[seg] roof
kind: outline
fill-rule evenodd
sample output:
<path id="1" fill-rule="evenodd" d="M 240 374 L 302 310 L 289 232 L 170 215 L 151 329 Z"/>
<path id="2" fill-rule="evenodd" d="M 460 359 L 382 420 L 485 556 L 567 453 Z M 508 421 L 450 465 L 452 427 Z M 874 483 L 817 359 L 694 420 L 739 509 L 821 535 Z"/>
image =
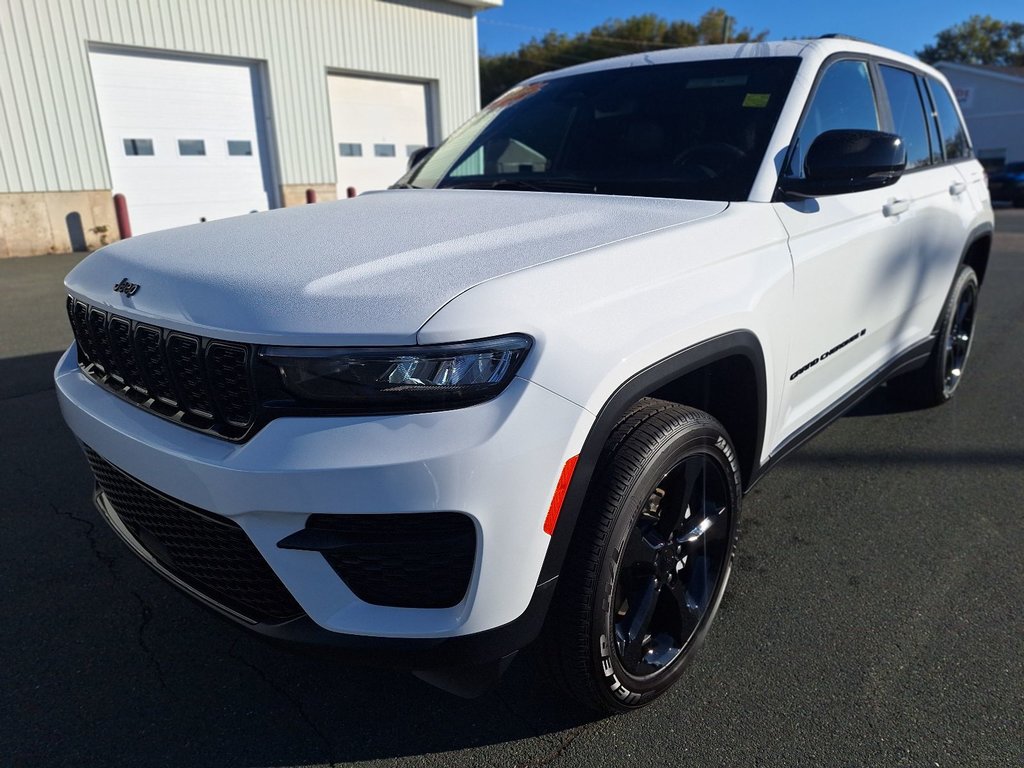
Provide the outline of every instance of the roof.
<path id="1" fill-rule="evenodd" d="M 611 69 L 657 64 L 720 59 L 770 57 L 799 57 L 819 63 L 833 54 L 846 52 L 867 54 L 888 58 L 936 75 L 937 71 L 928 65 L 915 58 L 891 49 L 854 39 L 833 37 L 811 39 L 757 42 L 716 45 L 695 46 L 633 54 L 590 62 L 539 75 L 525 82 L 547 80 L 557 77 Z"/>

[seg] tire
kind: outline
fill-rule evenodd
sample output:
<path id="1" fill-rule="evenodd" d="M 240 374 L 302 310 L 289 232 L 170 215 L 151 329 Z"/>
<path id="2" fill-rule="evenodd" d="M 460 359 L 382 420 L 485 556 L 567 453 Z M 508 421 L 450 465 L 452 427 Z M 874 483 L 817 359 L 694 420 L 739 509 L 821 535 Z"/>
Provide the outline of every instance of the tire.
<path id="1" fill-rule="evenodd" d="M 730 573 L 740 511 L 741 477 L 732 443 L 721 424 L 704 412 L 660 400 L 642 399 L 619 421 L 603 449 L 562 571 L 540 650 L 552 673 L 572 697 L 601 712 L 624 712 L 642 707 L 661 695 L 677 680 L 703 642 L 720 603 Z"/>
<path id="2" fill-rule="evenodd" d="M 938 323 L 938 334 L 935 346 L 926 364 L 920 368 L 894 379 L 889 386 L 909 405 L 919 407 L 931 407 L 948 402 L 953 396 L 960 385 L 975 335 L 979 282 L 975 271 L 969 266 L 963 265 L 957 274 Z"/>

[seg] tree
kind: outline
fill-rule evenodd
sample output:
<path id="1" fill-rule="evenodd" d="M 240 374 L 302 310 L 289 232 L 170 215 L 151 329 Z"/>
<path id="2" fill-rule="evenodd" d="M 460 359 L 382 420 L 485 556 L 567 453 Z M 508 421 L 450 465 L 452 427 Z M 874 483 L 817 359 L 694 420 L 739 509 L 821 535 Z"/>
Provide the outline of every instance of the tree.
<path id="1" fill-rule="evenodd" d="M 725 42 L 763 41 L 768 33 L 763 31 L 755 35 L 749 28 L 737 29 L 735 19 L 719 8 L 711 8 L 695 23 L 683 20 L 669 21 L 654 14 L 645 14 L 624 19 L 611 19 L 587 32 L 571 36 L 554 31 L 523 44 L 517 52 L 490 56 L 485 54 L 480 56 L 481 88 L 482 101 L 486 104 L 523 79 L 551 70 L 603 58 L 634 53 Z"/>
<path id="2" fill-rule="evenodd" d="M 927 45 L 916 55 L 924 62 L 932 64 L 942 61 L 978 65 L 1024 66 L 1024 23 L 1000 21 L 989 16 L 973 15 L 966 21 L 939 32 L 934 45 Z"/>

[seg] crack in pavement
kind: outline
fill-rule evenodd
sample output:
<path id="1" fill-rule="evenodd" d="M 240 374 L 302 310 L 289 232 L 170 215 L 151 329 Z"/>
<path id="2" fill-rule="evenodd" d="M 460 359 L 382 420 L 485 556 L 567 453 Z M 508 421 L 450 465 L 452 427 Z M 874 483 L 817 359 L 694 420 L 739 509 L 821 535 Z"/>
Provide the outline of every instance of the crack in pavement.
<path id="1" fill-rule="evenodd" d="M 591 723 L 578 726 L 565 734 L 562 738 L 561 743 L 557 745 L 554 749 L 536 760 L 527 762 L 520 765 L 519 768 L 542 768 L 550 765 L 564 754 L 574 741 L 596 724 Z"/>
<path id="2" fill-rule="evenodd" d="M 10 394 L 0 396 L 0 403 L 20 398 L 28 397 L 46 392 L 54 391 L 55 387 L 51 385 L 40 389 L 24 392 L 17 392 Z"/>
<path id="3" fill-rule="evenodd" d="M 95 558 L 106 567 L 112 576 L 116 577 L 117 573 L 116 566 L 120 559 L 118 556 L 107 554 L 101 551 L 96 536 L 96 525 L 90 520 L 79 516 L 68 510 L 62 510 L 54 502 L 48 502 L 51 509 L 57 515 L 68 518 L 85 526 L 83 533 Z M 23 471 L 16 467 L 16 470 L 27 476 Z"/>
<path id="4" fill-rule="evenodd" d="M 154 669 L 161 688 L 170 693 L 174 693 L 167 684 L 163 668 L 157 655 L 149 646 L 145 639 L 145 632 L 152 620 L 153 611 L 151 607 L 139 593 L 133 589 L 131 593 L 139 603 L 141 611 L 141 620 L 137 632 L 137 644 Z"/>
<path id="5" fill-rule="evenodd" d="M 269 677 L 265 671 L 239 654 L 236 649 L 240 639 L 234 639 L 228 649 L 228 656 L 250 669 L 273 691 L 285 699 L 293 706 L 299 717 L 322 743 L 325 748 L 329 767 L 334 768 L 337 764 L 333 759 L 335 748 L 332 742 L 313 720 L 303 705 L 300 699 L 278 683 Z"/>

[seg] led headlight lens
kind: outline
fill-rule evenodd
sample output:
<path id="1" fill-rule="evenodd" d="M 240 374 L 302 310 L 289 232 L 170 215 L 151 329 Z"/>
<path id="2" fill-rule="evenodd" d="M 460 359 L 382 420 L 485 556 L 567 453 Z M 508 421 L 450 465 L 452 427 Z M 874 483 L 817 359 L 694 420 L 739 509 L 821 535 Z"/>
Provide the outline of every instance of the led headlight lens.
<path id="1" fill-rule="evenodd" d="M 260 352 L 260 358 L 278 369 L 284 390 L 301 403 L 359 411 L 403 411 L 460 407 L 485 401 L 499 394 L 514 376 L 532 344 L 529 337 L 520 334 L 463 343 L 425 346 L 368 348 L 321 348 L 265 347 Z"/>

